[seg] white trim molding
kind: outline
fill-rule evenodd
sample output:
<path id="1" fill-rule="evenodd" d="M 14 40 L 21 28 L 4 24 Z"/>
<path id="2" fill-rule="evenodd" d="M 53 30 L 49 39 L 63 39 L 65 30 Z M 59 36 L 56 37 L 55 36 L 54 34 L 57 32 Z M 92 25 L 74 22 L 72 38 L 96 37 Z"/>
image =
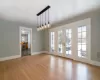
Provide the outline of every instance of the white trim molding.
<path id="1" fill-rule="evenodd" d="M 13 59 L 20 58 L 22 56 L 20 55 L 14 55 L 16 56 L 12 56 L 1 58 L 0 57 L 0 61 L 10 60 Z M 85 63 L 86 63 L 97 66 L 100 66 L 100 62 L 91 60 L 87 62 L 82 62 Z M 33 52 L 32 55 L 36 55 L 46 53 L 46 54 L 50 54 L 55 55 L 53 54 L 48 51 L 41 51 L 39 52 Z M 57 54 L 56 56 L 58 56 Z M 78 61 L 77 59 L 76 61 Z"/>
<path id="2" fill-rule="evenodd" d="M 98 61 L 90 60 L 88 61 L 84 62 L 86 61 L 81 61 L 79 62 L 86 63 L 96 66 L 99 66 L 100 68 L 100 62 Z M 55 54 L 54 54 L 48 51 L 45 51 L 45 53 L 50 54 L 57 56 L 60 56 Z M 77 61 L 78 61 L 80 60 L 74 59 L 72 60 Z M 68 57 L 62 56 L 59 57 L 63 57 L 67 58 Z"/>
<path id="3" fill-rule="evenodd" d="M 35 55 L 44 53 L 48 53 L 48 51 L 41 51 L 39 52 L 33 52 L 32 55 Z"/>
<path id="4" fill-rule="evenodd" d="M 13 59 L 20 58 L 22 56 L 20 55 L 13 55 L 15 56 L 11 56 L 0 58 L 0 61 L 4 61 Z M 34 52 L 30 55 L 35 55 L 45 53 L 49 52 L 47 51 L 41 51 L 39 52 Z"/>
<path id="5" fill-rule="evenodd" d="M 99 66 L 100 68 L 100 62 L 91 60 L 90 64 L 92 65 Z"/>
<path id="6" fill-rule="evenodd" d="M 16 56 L 12 56 L 1 58 L 0 57 L 0 61 L 10 60 L 13 59 L 20 58 L 22 56 L 18 55 L 14 55 Z"/>
<path id="7" fill-rule="evenodd" d="M 21 50 L 21 29 L 23 29 L 30 30 L 31 34 L 30 33 L 31 37 L 30 35 L 31 41 L 31 56 L 32 54 L 32 48 L 33 50 L 32 41 L 32 28 L 31 28 L 20 26 L 19 29 L 19 43 L 20 55 L 22 55 Z"/>

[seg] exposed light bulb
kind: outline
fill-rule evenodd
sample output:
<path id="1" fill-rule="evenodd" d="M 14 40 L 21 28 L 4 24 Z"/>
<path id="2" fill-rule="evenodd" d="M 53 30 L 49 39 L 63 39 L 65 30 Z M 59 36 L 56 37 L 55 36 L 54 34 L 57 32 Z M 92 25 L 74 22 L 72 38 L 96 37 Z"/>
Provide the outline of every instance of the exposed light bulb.
<path id="1" fill-rule="evenodd" d="M 47 26 L 49 29 L 50 25 L 50 24 L 48 24 Z"/>
<path id="2" fill-rule="evenodd" d="M 43 28 L 43 24 L 41 27 L 41 31 Z"/>
<path id="3" fill-rule="evenodd" d="M 44 24 L 43 29 L 45 29 L 45 25 Z"/>
<path id="4" fill-rule="evenodd" d="M 42 31 L 42 27 L 41 25 L 41 29 Z"/>
<path id="5" fill-rule="evenodd" d="M 44 25 L 43 28 L 44 30 Z"/>
<path id="6" fill-rule="evenodd" d="M 37 31 L 39 31 L 39 28 L 37 28 Z"/>
<path id="7" fill-rule="evenodd" d="M 43 27 L 46 28 L 46 25 Z"/>
<path id="8" fill-rule="evenodd" d="M 48 28 L 52 27 L 50 25 L 50 24 L 48 24 Z"/>
<path id="9" fill-rule="evenodd" d="M 42 26 L 42 29 L 44 29 L 44 26 Z"/>
<path id="10" fill-rule="evenodd" d="M 43 29 L 43 24 L 41 27 L 42 31 Z"/>
<path id="11" fill-rule="evenodd" d="M 40 26 L 39 30 L 42 30 Z"/>
<path id="12" fill-rule="evenodd" d="M 43 29 L 41 25 L 41 31 Z"/>

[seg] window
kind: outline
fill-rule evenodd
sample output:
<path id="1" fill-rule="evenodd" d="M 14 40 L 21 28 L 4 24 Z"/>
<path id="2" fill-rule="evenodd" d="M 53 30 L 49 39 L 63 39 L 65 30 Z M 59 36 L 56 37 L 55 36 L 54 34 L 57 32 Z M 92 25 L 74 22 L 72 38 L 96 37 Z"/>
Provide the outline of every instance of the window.
<path id="1" fill-rule="evenodd" d="M 62 42 L 62 30 L 58 31 L 58 53 L 62 53 L 62 45 L 63 47 Z"/>
<path id="2" fill-rule="evenodd" d="M 86 57 L 86 53 L 87 49 L 86 50 L 87 46 L 87 42 L 85 41 L 87 41 L 86 36 L 87 33 L 86 26 L 81 26 L 83 27 L 79 27 L 78 30 L 78 56 L 81 57 L 85 58 Z"/>
<path id="3" fill-rule="evenodd" d="M 72 54 L 71 48 L 72 44 L 72 30 L 70 29 L 66 29 L 66 54 L 68 55 Z"/>
<path id="4" fill-rule="evenodd" d="M 54 42 L 55 38 L 55 33 L 53 32 L 52 31 L 50 36 L 51 38 L 51 52 L 54 52 L 55 47 L 54 43 L 56 42 Z"/>

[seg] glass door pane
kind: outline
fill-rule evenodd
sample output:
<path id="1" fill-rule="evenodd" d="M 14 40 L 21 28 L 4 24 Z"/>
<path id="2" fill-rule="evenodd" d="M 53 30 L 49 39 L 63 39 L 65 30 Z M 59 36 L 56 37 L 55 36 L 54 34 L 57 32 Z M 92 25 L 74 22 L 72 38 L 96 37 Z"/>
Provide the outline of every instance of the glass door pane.
<path id="1" fill-rule="evenodd" d="M 86 44 L 87 38 L 86 39 L 87 34 L 86 36 L 87 33 L 86 26 L 81 26 L 83 27 L 78 27 L 78 57 L 81 57 L 86 58 L 87 46 L 87 42 Z"/>
<path id="2" fill-rule="evenodd" d="M 51 42 L 50 43 L 50 51 L 53 52 L 55 51 L 55 32 L 51 32 L 50 35 Z"/>
<path id="3" fill-rule="evenodd" d="M 58 30 L 58 53 L 63 53 L 63 49 L 62 40 L 63 33 L 61 29 L 59 32 Z"/>
<path id="4" fill-rule="evenodd" d="M 66 29 L 66 37 L 65 44 L 66 50 L 65 48 L 66 52 L 66 55 L 71 55 L 72 53 L 71 46 L 72 48 L 72 30 L 70 29 Z"/>

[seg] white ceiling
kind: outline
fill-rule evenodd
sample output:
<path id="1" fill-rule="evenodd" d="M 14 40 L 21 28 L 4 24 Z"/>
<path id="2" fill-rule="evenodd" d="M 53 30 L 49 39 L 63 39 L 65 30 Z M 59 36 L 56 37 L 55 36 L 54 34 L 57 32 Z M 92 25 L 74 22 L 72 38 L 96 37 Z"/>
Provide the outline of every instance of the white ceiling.
<path id="1" fill-rule="evenodd" d="M 50 19 L 52 23 L 55 22 L 59 21 L 72 16 L 77 15 L 81 13 L 85 12 L 94 8 L 96 8 L 100 7 L 100 0 L 0 0 L 0 17 L 11 20 L 25 21 L 28 22 L 35 24 L 36 24 L 37 20 L 36 22 L 37 18 L 36 20 L 36 14 L 48 5 L 52 6 L 51 7 L 50 14 Z"/>

